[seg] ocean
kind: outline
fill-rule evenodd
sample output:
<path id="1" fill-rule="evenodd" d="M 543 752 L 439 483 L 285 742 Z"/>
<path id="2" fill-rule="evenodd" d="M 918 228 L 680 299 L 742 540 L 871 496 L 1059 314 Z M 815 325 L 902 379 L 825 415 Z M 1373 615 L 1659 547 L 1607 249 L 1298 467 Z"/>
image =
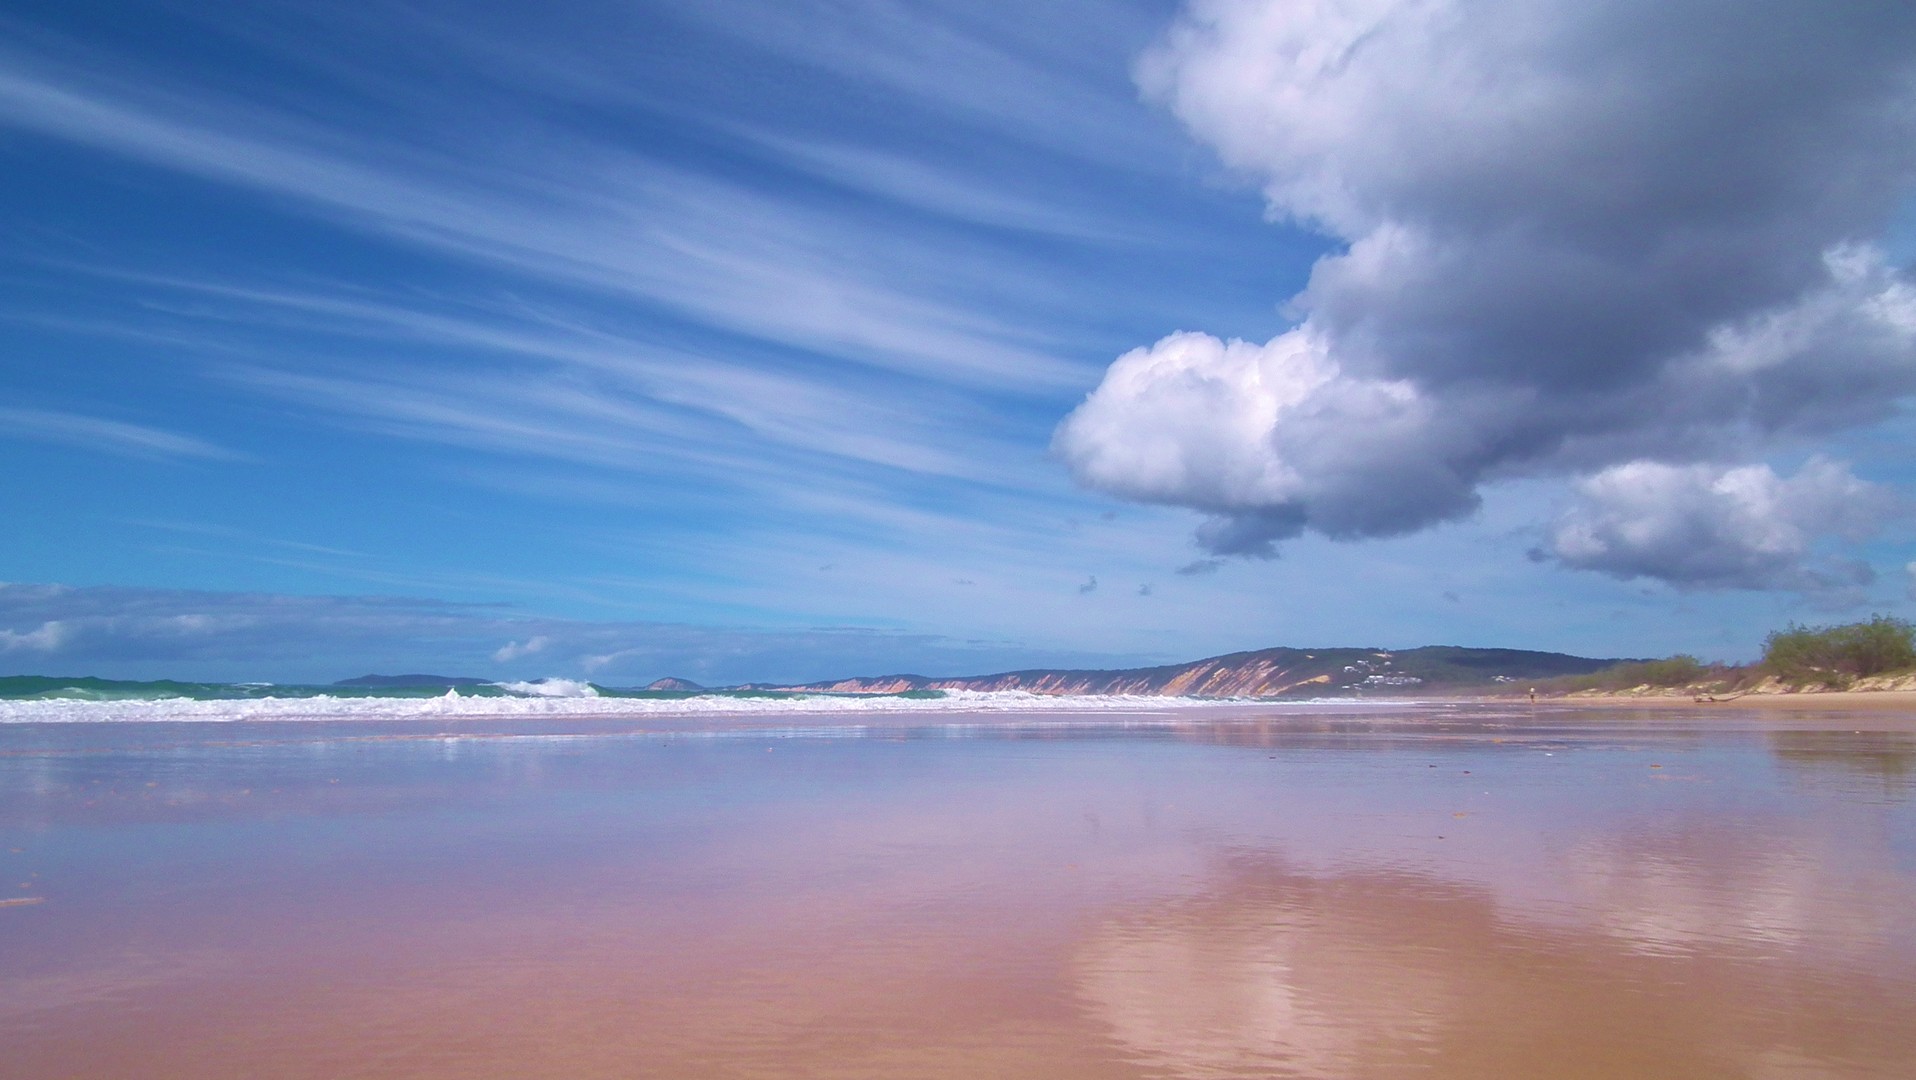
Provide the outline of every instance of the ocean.
<path id="1" fill-rule="evenodd" d="M 1086 715 L 1176 711 L 1217 707 L 1221 700 L 1140 695 L 1049 695 L 1015 691 L 913 690 L 894 693 L 824 693 L 745 689 L 668 691 L 606 687 L 583 681 L 560 679 L 409 688 L 146 681 L 18 676 L 0 678 L 0 723 L 306 721 L 540 717 L 835 716 L 967 713 L 1057 713 Z M 1350 699 L 1310 703 L 1333 708 L 1363 704 Z"/>

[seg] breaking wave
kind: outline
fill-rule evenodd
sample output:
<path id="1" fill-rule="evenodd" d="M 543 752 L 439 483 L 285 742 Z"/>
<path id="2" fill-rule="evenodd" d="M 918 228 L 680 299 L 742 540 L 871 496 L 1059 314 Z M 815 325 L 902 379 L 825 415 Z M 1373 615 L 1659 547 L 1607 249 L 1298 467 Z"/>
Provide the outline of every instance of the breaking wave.
<path id="1" fill-rule="evenodd" d="M 574 698 L 601 697 L 599 688 L 588 682 L 556 678 L 548 678 L 529 682 L 506 682 L 491 684 L 512 694 L 536 697 Z"/>
<path id="2" fill-rule="evenodd" d="M 197 698 L 184 696 L 129 698 L 46 696 L 0 700 L 0 723 L 60 723 L 83 722 L 374 720 L 537 717 L 645 718 L 854 714 L 1022 713 L 1085 714 L 1171 710 L 1224 704 L 1218 699 L 1120 695 L 1055 696 L 1016 691 L 942 691 L 868 695 L 754 692 L 608 693 L 592 684 L 545 680 L 519 692 L 512 684 L 473 694 L 461 686 L 427 696 L 364 695 L 320 693 L 292 696 Z"/>

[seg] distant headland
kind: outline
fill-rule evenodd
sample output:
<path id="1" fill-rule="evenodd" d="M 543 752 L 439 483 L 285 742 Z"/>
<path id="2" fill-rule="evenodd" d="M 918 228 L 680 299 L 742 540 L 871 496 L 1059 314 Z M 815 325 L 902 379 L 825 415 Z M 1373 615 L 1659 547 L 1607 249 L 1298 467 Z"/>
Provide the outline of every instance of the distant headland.
<path id="1" fill-rule="evenodd" d="M 1594 673 L 1630 661 L 1515 649 L 1426 646 L 1403 650 L 1340 647 L 1310 649 L 1279 647 L 1220 655 L 1181 664 L 1125 669 L 1029 669 L 974 676 L 932 677 L 913 674 L 862 676 L 793 684 L 755 683 L 737 689 L 789 692 L 892 694 L 913 691 L 1017 691 L 1061 695 L 1130 695 L 1235 698 L 1250 697 L 1314 697 L 1359 694 L 1466 693 L 1508 691 L 1517 684 Z"/>
<path id="2" fill-rule="evenodd" d="M 796 683 L 756 683 L 711 687 L 679 677 L 662 677 L 642 686 L 608 686 L 557 678 L 523 682 L 422 673 L 361 675 L 324 686 L 124 680 L 30 675 L 0 676 L 0 700 L 51 697 L 124 700 L 181 697 L 220 700 L 287 696 L 416 697 L 437 695 L 666 697 L 710 695 L 937 695 L 944 692 L 1020 692 L 1058 696 L 1102 695 L 1234 699 L 1413 697 L 1716 702 L 1835 694 L 1916 695 L 1916 624 L 1878 615 L 1860 623 L 1814 627 L 1793 624 L 1768 636 L 1761 660 L 1751 664 L 1706 663 L 1689 654 L 1656 659 L 1597 658 L 1547 651 L 1438 645 L 1406 649 L 1277 647 L 1219 655 L 1181 664 L 1119 669 L 1036 668 L 966 676 L 931 677 L 915 674 L 866 675 Z"/>
<path id="3" fill-rule="evenodd" d="M 1861 622 L 1831 626 L 1790 625 L 1767 636 L 1762 660 L 1750 665 L 1706 663 L 1687 653 L 1660 659 L 1591 658 L 1562 653 L 1513 649 L 1430 646 L 1401 650 L 1354 648 L 1273 648 L 1220 655 L 1183 664 L 1116 670 L 1032 669 L 977 676 L 934 678 L 911 674 L 865 676 L 796 684 L 751 684 L 737 688 L 787 692 L 896 693 L 921 690 L 1022 691 L 1050 694 L 1112 694 L 1205 697 L 1311 697 L 1357 695 L 1530 696 L 1592 698 L 1619 697 L 1671 697 L 1707 701 L 1757 695 L 1916 690 L 1916 623 L 1881 615 Z M 682 680 L 662 679 L 651 687 L 694 686 Z"/>

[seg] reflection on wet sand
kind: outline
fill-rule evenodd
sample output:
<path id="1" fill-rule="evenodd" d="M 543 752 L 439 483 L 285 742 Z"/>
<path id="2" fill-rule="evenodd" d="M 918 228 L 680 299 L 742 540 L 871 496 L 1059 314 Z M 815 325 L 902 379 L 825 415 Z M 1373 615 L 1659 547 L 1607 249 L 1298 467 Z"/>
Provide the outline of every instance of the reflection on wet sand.
<path id="1" fill-rule="evenodd" d="M 1916 736 L 1901 732 L 1796 730 L 1773 732 L 1768 736 L 1772 752 L 1779 762 L 1807 778 L 1838 777 L 1863 777 L 1878 781 L 1883 794 L 1908 798 L 1916 781 Z"/>
<path id="2" fill-rule="evenodd" d="M 1844 866 L 1845 851 L 1837 843 L 1819 843 L 1795 832 L 1738 829 L 1721 822 L 1699 821 L 1683 829 L 1594 839 L 1568 851 L 1565 862 L 1570 885 L 1591 923 L 1632 952 L 1675 955 L 1713 952 L 1745 959 L 1777 955 L 1812 956 L 1825 963 L 1863 961 L 1894 941 L 1916 906 L 1916 887 L 1909 878 L 1880 865 Z"/>
<path id="3" fill-rule="evenodd" d="M 1643 951 L 1616 928 L 1540 926 L 1501 908 L 1491 891 L 1400 871 L 1356 871 L 1320 876 L 1296 872 L 1262 858 L 1245 858 L 1203 895 L 1135 910 L 1106 922 L 1084 943 L 1076 962 L 1079 993 L 1136 1061 L 1178 1077 L 1591 1077 L 1902 1077 L 1916 1057 L 1916 1031 L 1907 1023 L 1915 986 L 1893 965 L 1829 964 L 1827 956 L 1739 936 L 1735 927 L 1684 933 L 1691 948 L 1680 953 Z M 1629 899 L 1647 919 L 1646 902 L 1674 900 L 1671 920 L 1684 927 L 1699 893 L 1736 888 L 1743 871 L 1703 872 L 1666 894 L 1639 892 Z M 1642 871 L 1651 879 L 1677 864 Z"/>
<path id="4" fill-rule="evenodd" d="M 484 735 L 261 726 L 208 732 L 70 727 L 15 733 L 0 758 L 0 1075 L 37 1077 L 525 1077 L 1127 1078 L 1218 1077 L 1905 1077 L 1916 1043 L 1906 1019 L 1916 997 L 1916 802 L 1890 790 L 1913 747 L 1908 728 L 1776 727 L 1735 713 L 1536 716 L 1513 710 L 1339 711 L 1136 726 L 989 723 L 599 735 L 545 725 Z"/>

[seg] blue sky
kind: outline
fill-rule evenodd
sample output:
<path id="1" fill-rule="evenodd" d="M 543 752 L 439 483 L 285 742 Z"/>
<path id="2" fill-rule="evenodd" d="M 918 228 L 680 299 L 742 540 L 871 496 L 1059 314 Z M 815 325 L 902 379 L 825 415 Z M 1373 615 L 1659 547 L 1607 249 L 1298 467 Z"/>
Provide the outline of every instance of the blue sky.
<path id="1" fill-rule="evenodd" d="M 1455 162 L 1377 133 L 1407 105 L 1390 90 L 1293 78 L 1300 42 L 1391 4 L 701 3 L 13 3 L 0 15 L 0 667 L 18 672 L 325 680 L 403 666 L 500 677 L 787 679 L 1170 661 L 1269 645 L 1485 644 L 1615 654 L 1752 655 L 1765 631 L 1786 621 L 1912 612 L 1907 336 L 1768 362 L 1781 391 L 1756 387 L 1755 345 L 1709 370 L 1736 369 L 1735 393 L 1805 401 L 1804 372 L 1862 389 L 1814 414 L 1715 421 L 1727 383 L 1682 383 L 1709 416 L 1587 426 L 1566 418 L 1644 410 L 1622 399 L 1566 396 L 1557 385 L 1621 385 L 1648 401 L 1670 394 L 1629 334 L 1589 357 L 1509 344 L 1510 367 L 1567 372 L 1542 392 L 1501 368 L 1464 377 L 1428 342 L 1471 342 L 1472 358 L 1531 335 L 1418 294 L 1350 286 L 1354 253 L 1399 224 L 1466 234 Z M 1800 266 L 1862 244 L 1875 267 L 1824 282 L 1792 268 L 1736 290 L 1707 259 L 1650 282 L 1714 320 L 1669 331 L 1693 351 L 1754 327 L 1896 300 L 1910 162 L 1843 155 L 1883 133 L 1847 119 L 1881 90 L 1833 84 L 1823 72 L 1867 68 L 1832 30 L 1825 65 L 1804 60 L 1802 107 L 1834 133 L 1771 187 L 1786 195 L 1834 171 L 1870 179 L 1816 233 L 1726 232 L 1715 243 L 1744 264 Z M 1337 404 L 1367 392 L 1452 419 L 1410 429 Z M 1517 170 L 1497 220 L 1569 219 Z M 1555 35 L 1469 53 L 1489 73 L 1555 55 Z M 1291 345 L 1326 341 L 1327 372 L 1285 398 Z M 1524 309 L 1576 318 L 1599 292 L 1532 290 Z M 1739 526 L 1672 522 L 1676 510 L 1723 498 Z M 1739 220 L 1782 221 L 1764 194 L 1720 196 Z M 1465 265 L 1536 265 L 1476 239 Z M 1616 300 L 1605 325 L 1651 323 L 1648 301 Z M 1644 184 L 1698 163 L 1644 154 Z M 1415 307 L 1438 322 L 1397 332 L 1391 314 Z M 1657 221 L 1648 199 L 1605 211 Z M 1652 240 L 1712 216 L 1694 206 Z"/>

